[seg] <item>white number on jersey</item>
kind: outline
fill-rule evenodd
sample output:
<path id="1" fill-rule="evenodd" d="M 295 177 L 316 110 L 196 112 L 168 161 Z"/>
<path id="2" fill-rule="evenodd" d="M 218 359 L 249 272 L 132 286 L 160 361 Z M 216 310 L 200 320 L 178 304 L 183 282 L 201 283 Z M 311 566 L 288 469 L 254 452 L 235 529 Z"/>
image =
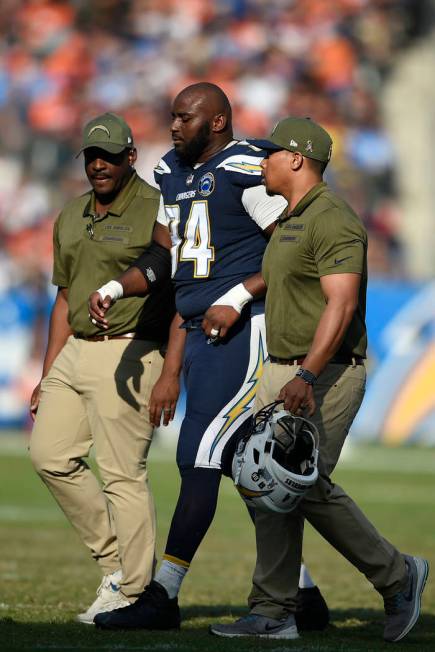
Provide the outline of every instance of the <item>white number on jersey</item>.
<path id="1" fill-rule="evenodd" d="M 210 244 L 210 224 L 208 210 L 208 204 L 206 200 L 193 201 L 186 224 L 184 236 L 184 242 L 178 255 L 178 251 L 182 241 L 178 232 L 180 220 L 180 210 L 178 205 L 165 206 L 172 243 L 171 253 L 172 255 L 172 276 L 174 276 L 177 267 L 178 257 L 180 261 L 192 261 L 194 264 L 194 278 L 207 278 L 210 273 L 210 263 L 214 261 L 215 257 L 214 247 Z"/>

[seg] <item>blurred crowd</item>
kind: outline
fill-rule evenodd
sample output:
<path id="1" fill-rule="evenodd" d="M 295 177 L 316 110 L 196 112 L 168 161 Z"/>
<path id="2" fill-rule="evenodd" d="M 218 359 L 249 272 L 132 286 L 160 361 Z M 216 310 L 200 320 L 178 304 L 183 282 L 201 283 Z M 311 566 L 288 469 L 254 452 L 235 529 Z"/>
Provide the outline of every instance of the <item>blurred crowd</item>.
<path id="1" fill-rule="evenodd" d="M 54 216 L 68 198 L 86 189 L 81 159 L 75 160 L 83 124 L 100 111 L 111 110 L 122 114 L 132 126 L 139 153 L 139 171 L 152 182 L 152 166 L 170 145 L 168 129 L 171 99 L 185 85 L 205 78 L 222 86 L 233 103 L 236 136 L 261 136 L 269 132 L 274 123 L 285 114 L 309 115 L 330 129 L 336 143 L 327 181 L 347 197 L 364 219 L 371 234 L 373 273 L 401 273 L 400 246 L 396 236 L 397 211 L 394 183 L 394 148 L 383 126 L 380 105 L 383 85 L 397 53 L 419 33 L 417 0 L 163 0 L 2 0 L 0 11 L 0 239 L 3 245 L 0 263 L 0 288 L 23 282 L 41 283 L 40 275 L 49 279 L 51 263 L 51 227 Z"/>

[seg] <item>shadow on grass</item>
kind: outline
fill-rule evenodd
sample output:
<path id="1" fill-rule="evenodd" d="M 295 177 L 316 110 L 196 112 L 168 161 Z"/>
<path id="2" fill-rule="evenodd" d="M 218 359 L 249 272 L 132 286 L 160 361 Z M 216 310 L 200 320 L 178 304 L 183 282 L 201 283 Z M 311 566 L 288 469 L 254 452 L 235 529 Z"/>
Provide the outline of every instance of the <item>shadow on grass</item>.
<path id="1" fill-rule="evenodd" d="M 250 639 L 224 639 L 208 636 L 208 625 L 217 621 L 228 622 L 247 613 L 244 606 L 214 605 L 192 605 L 182 609 L 183 624 L 181 631 L 102 631 L 90 626 L 82 625 L 73 621 L 59 621 L 54 610 L 52 622 L 24 622 L 7 617 L 0 619 L 0 649 L 4 652 L 10 650 L 27 652 L 31 650 L 42 652 L 77 650 L 102 650 L 110 652 L 134 650 L 175 650 L 179 652 L 192 652 L 206 649 L 210 652 L 256 650 L 267 649 L 277 645 L 278 641 L 254 641 Z M 312 651 L 345 652 L 349 651 L 362 652 L 383 649 L 392 649 L 390 644 L 384 643 L 382 638 L 384 614 L 382 610 L 366 609 L 338 609 L 331 611 L 331 625 L 323 632 L 304 632 L 299 640 L 285 643 L 289 650 L 293 649 L 298 652 Z M 433 652 L 435 648 L 435 615 L 423 613 L 414 629 L 405 640 L 394 645 L 395 652 L 409 650 L 420 652 Z"/>

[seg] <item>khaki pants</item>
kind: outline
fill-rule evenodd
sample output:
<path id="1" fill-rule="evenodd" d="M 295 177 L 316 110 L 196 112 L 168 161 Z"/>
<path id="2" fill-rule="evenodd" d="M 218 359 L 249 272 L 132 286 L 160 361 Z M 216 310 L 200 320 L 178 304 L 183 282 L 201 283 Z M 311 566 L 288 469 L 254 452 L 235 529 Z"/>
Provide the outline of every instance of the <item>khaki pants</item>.
<path id="1" fill-rule="evenodd" d="M 126 597 L 134 600 L 151 580 L 155 561 L 155 518 L 153 498 L 148 487 L 146 462 L 153 431 L 148 418 L 148 403 L 151 390 L 161 371 L 163 360 L 155 342 L 124 339 L 90 342 L 70 337 L 42 383 L 41 399 L 30 443 L 30 452 L 33 465 L 106 575 L 121 567 L 123 574 L 121 590 Z M 102 486 L 84 461 L 94 444 Z"/>
<path id="2" fill-rule="evenodd" d="M 304 517 L 337 550 L 364 574 L 379 592 L 388 597 L 403 589 L 407 578 L 404 558 L 392 545 L 381 536 L 343 489 L 330 480 L 330 475 L 335 467 L 348 432 L 362 401 L 365 389 L 365 370 L 363 366 L 351 366 L 331 364 L 323 372 L 314 388 L 316 407 L 315 414 L 310 418 L 318 428 L 320 436 L 319 469 L 319 480 L 294 511 L 284 515 L 257 511 L 256 517 L 257 560 L 249 602 L 251 612 L 279 619 L 286 616 L 287 612 L 294 611 L 301 557 Z M 260 381 L 256 399 L 255 411 L 276 399 L 281 388 L 295 376 L 298 366 L 268 363 Z"/>

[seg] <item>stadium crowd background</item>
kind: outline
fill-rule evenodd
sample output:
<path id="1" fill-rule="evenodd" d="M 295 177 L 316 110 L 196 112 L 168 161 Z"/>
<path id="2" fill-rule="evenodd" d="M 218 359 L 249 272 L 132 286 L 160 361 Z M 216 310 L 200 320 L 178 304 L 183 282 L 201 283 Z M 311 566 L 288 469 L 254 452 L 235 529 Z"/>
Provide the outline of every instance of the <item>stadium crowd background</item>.
<path id="1" fill-rule="evenodd" d="M 398 226 L 400 217 L 393 142 L 386 129 L 382 106 L 383 90 L 397 56 L 424 34 L 429 0 L 127 0 L 1 0 L 0 15 L 0 328 L 4 334 L 12 324 L 30 324 L 31 329 L 14 326 L 14 339 L 2 337 L 0 351 L 10 361 L 0 366 L 0 383 L 10 384 L 11 370 L 25 364 L 27 373 L 14 379 L 12 390 L 0 395 L 0 412 L 8 400 L 26 401 L 39 377 L 41 358 L 46 342 L 46 322 L 53 294 L 51 286 L 51 235 L 53 221 L 67 199 L 87 190 L 81 158 L 75 159 L 84 122 L 106 109 L 122 114 L 132 127 L 139 155 L 137 169 L 147 180 L 153 182 L 152 167 L 170 146 L 169 125 L 171 100 L 182 87 L 203 79 L 217 83 L 227 92 L 233 105 L 236 136 L 265 136 L 279 118 L 287 114 L 308 115 L 326 127 L 334 138 L 334 156 L 327 175 L 328 182 L 348 199 L 364 220 L 370 235 L 370 273 L 403 278 L 407 273 Z"/>

